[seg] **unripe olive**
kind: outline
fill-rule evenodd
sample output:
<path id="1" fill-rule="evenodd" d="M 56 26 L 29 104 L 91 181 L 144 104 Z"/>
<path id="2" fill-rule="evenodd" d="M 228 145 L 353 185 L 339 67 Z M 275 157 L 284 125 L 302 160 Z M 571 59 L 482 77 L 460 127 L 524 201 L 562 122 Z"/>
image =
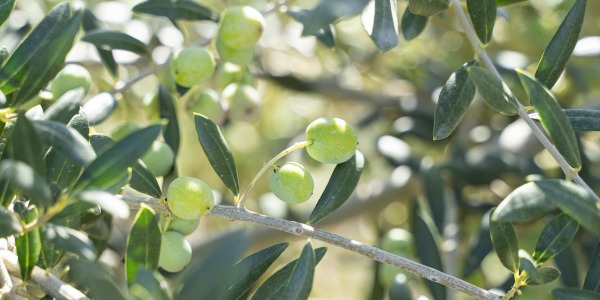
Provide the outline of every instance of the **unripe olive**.
<path id="1" fill-rule="evenodd" d="M 244 65 L 249 63 L 253 60 L 254 56 L 254 48 L 236 49 L 229 47 L 225 44 L 223 42 L 218 36 L 215 42 L 217 52 L 221 60 L 224 61 L 233 63 L 239 65 Z"/>
<path id="2" fill-rule="evenodd" d="M 252 85 L 253 81 L 252 74 L 248 70 L 248 69 L 239 65 L 227 62 L 223 62 L 220 66 L 217 72 L 216 79 L 217 89 L 222 90 L 230 84 L 232 83 L 245 84 Z"/>
<path id="3" fill-rule="evenodd" d="M 179 272 L 190 263 L 192 255 L 192 249 L 189 243 L 182 234 L 174 231 L 169 231 L 162 234 L 161 242 L 161 246 L 159 258 L 159 266 L 169 272 Z"/>
<path id="4" fill-rule="evenodd" d="M 167 201 L 169 209 L 175 216 L 185 219 L 196 219 L 208 213 L 214 205 L 214 198 L 211 187 L 201 180 L 190 177 L 179 177 L 170 183 L 167 193 Z"/>
<path id="5" fill-rule="evenodd" d="M 314 187 L 314 183 L 311 174 L 300 164 L 293 162 L 288 162 L 279 168 L 275 173 L 271 175 L 269 183 L 271 191 L 280 199 L 291 204 L 298 204 L 307 201 L 312 195 Z"/>
<path id="6" fill-rule="evenodd" d="M 262 100 L 260 95 L 256 89 L 250 85 L 233 83 L 227 86 L 222 93 L 222 100 L 227 102 L 229 106 L 229 116 L 231 120 L 249 122 L 254 122 L 260 117 Z"/>
<path id="7" fill-rule="evenodd" d="M 310 123 L 306 130 L 306 140 L 312 143 L 305 148 L 309 155 L 314 159 L 322 163 L 338 164 L 346 161 L 353 156 L 357 148 L 357 136 L 355 131 L 352 126 L 342 119 L 327 117 L 325 118 L 320 118 Z"/>
<path id="8" fill-rule="evenodd" d="M 199 224 L 200 220 L 199 218 L 193 219 L 183 219 L 176 216 L 172 216 L 167 227 L 167 231 L 174 231 L 180 233 L 185 236 L 189 235 L 194 232 L 197 228 Z M 164 225 L 166 221 L 165 213 L 160 213 L 160 223 Z"/>
<path id="9" fill-rule="evenodd" d="M 211 53 L 204 48 L 194 47 L 186 48 L 178 52 L 174 57 L 171 63 L 171 69 L 176 83 L 183 87 L 189 88 L 194 85 L 203 83 L 210 79 L 214 72 L 216 63 Z"/>
<path id="10" fill-rule="evenodd" d="M 91 76 L 88 70 L 81 65 L 73 64 L 67 64 L 57 75 L 54 79 L 49 86 L 49 90 L 53 95 L 53 99 L 57 99 L 61 96 L 68 91 L 76 88 L 83 87 L 84 89 L 84 94 L 88 92 L 90 87 L 91 81 Z"/>
<path id="11" fill-rule="evenodd" d="M 186 109 L 189 113 L 189 115 L 193 115 L 193 113 L 198 113 L 203 115 L 207 117 L 217 124 L 221 124 L 224 122 L 226 111 L 226 104 L 220 100 L 220 96 L 217 92 L 212 89 L 205 89 L 201 91 L 195 91 L 193 95 L 189 98 L 186 104 Z"/>
<path id="12" fill-rule="evenodd" d="M 163 176 L 167 174 L 172 168 L 174 163 L 175 155 L 169 145 L 163 142 L 159 141 L 154 141 L 151 147 L 141 158 L 149 170 L 157 177 Z"/>
<path id="13" fill-rule="evenodd" d="M 220 19 L 218 31 L 217 35 L 227 46 L 233 49 L 244 49 L 254 47 L 260 38 L 265 28 L 265 20 L 262 14 L 254 8 L 247 6 L 233 6 L 224 10 Z"/>

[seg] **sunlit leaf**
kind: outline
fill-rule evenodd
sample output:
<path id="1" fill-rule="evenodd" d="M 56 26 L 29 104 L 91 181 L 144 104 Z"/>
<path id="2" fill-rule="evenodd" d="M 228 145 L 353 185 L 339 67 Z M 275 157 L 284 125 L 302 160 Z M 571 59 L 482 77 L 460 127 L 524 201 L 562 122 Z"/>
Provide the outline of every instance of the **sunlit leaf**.
<path id="1" fill-rule="evenodd" d="M 574 131 L 600 131 L 600 110 L 590 109 L 563 109 Z M 533 113 L 529 115 L 532 119 L 539 121 L 540 117 L 538 113 Z"/>
<path id="2" fill-rule="evenodd" d="M 153 210 L 142 204 L 135 218 L 127 240 L 127 247 L 125 259 L 125 265 L 127 282 L 131 285 L 136 279 L 136 275 L 139 269 L 144 269 L 152 271 L 157 271 L 161 245 L 161 237 L 162 235 L 158 220 Z"/>
<path id="3" fill-rule="evenodd" d="M 230 151 L 226 141 L 217 125 L 205 116 L 198 114 L 194 114 L 194 118 L 196 126 L 196 131 L 201 145 L 211 165 L 219 177 L 230 191 L 237 196 L 239 193 L 239 184 L 237 171 L 232 153 Z"/>
<path id="4" fill-rule="evenodd" d="M 364 168 L 364 157 L 361 152 L 357 150 L 354 156 L 347 161 L 336 166 L 323 192 L 311 214 L 308 221 L 311 224 L 315 224 L 326 217 L 345 203 L 355 190 L 361 175 Z"/>
<path id="5" fill-rule="evenodd" d="M 225 300 L 230 299 L 240 299 L 252 286 L 267 270 L 271 265 L 281 254 L 284 250 L 288 247 L 289 243 L 281 243 L 269 247 L 246 257 L 234 265 L 232 275 L 225 284 L 223 293 L 219 295 L 216 299 L 221 299 Z"/>
<path id="6" fill-rule="evenodd" d="M 564 180 L 555 180 L 543 180 L 534 182 L 543 190 L 546 197 L 557 205 L 561 210 L 574 219 L 583 227 L 596 235 L 600 235 L 600 210 L 594 197 L 584 188 L 574 183 Z"/>
<path id="7" fill-rule="evenodd" d="M 96 250 L 92 241 L 83 233 L 77 230 L 67 227 L 50 224 L 46 224 L 43 232 L 45 239 L 51 242 L 55 247 L 72 253 L 77 255 L 81 258 L 92 261 L 96 259 Z"/>
<path id="8" fill-rule="evenodd" d="M 424 30 L 428 22 L 429 18 L 430 17 L 418 15 L 411 12 L 409 8 L 407 7 L 404 12 L 401 21 L 401 30 L 404 38 L 409 41 L 415 38 L 421 34 Z"/>
<path id="9" fill-rule="evenodd" d="M 489 107 L 502 114 L 510 116 L 518 114 L 518 106 L 515 99 L 511 95 L 510 91 L 507 86 L 503 83 L 501 79 L 496 76 L 486 69 L 479 67 L 472 67 L 468 69 L 470 78 L 477 88 L 477 90 L 485 102 Z"/>
<path id="10" fill-rule="evenodd" d="M 446 82 L 439 95 L 438 101 L 435 112 L 434 122 L 433 139 L 438 140 L 448 137 L 456 128 L 466 113 L 475 95 L 476 89 L 467 72 L 468 68 L 477 64 L 476 60 L 464 64 L 455 71 Z"/>
<path id="11" fill-rule="evenodd" d="M 398 26 L 396 0 L 371 0 L 364 10 L 363 10 L 361 18 L 363 26 L 377 47 L 381 51 L 386 51 L 391 49 L 398 45 Z"/>
<path id="12" fill-rule="evenodd" d="M 52 121 L 40 121 L 32 122 L 41 139 L 45 143 L 60 151 L 74 162 L 81 166 L 86 166 L 94 160 L 96 156 L 93 150 L 86 139 L 79 134 L 76 130 L 60 123 Z"/>
<path id="13" fill-rule="evenodd" d="M 533 258 L 537 264 L 541 264 L 559 253 L 568 247 L 578 230 L 579 224 L 573 219 L 564 213 L 556 216 L 549 221 L 541 233 L 536 245 L 535 251 L 533 254 Z"/>
<path id="14" fill-rule="evenodd" d="M 18 105 L 31 98 L 37 95 L 41 89 L 45 88 L 47 85 L 59 72 L 63 68 L 67 54 L 69 53 L 74 43 L 75 38 L 80 29 L 82 15 L 80 11 L 76 11 L 68 22 L 63 26 L 59 30 L 45 46 L 36 55 L 32 57 L 25 68 L 27 73 L 23 77 L 19 88 L 14 97 L 15 101 L 14 105 Z"/>
<path id="15" fill-rule="evenodd" d="M 50 187 L 44 178 L 33 170 L 30 166 L 18 161 L 7 159 L 3 159 L 0 163 L 0 182 L 9 181 L 12 187 L 16 189 L 20 192 L 30 197 L 30 199 L 36 206 L 43 207 L 52 204 L 53 200 Z"/>
<path id="16" fill-rule="evenodd" d="M 314 273 L 316 264 L 315 254 L 310 241 L 305 244 L 305 245 L 297 262 L 288 280 L 282 293 L 282 299 L 299 300 L 307 299 L 312 289 Z"/>
<path id="17" fill-rule="evenodd" d="M 81 104 L 85 95 L 83 87 L 67 91 L 65 94 L 64 94 L 49 107 L 45 111 L 43 120 L 59 122 L 59 123 L 66 124 L 79 112 Z"/>
<path id="18" fill-rule="evenodd" d="M 271 300 L 282 299 L 284 288 L 286 283 L 289 279 L 291 275 L 293 270 L 299 259 L 295 259 L 287 264 L 272 275 L 261 285 L 252 297 L 252 300 Z M 315 264 L 318 264 L 324 256 L 328 248 L 322 247 L 314 250 L 315 254 Z"/>
<path id="19" fill-rule="evenodd" d="M 583 23 L 587 0 L 577 0 L 563 21 L 544 52 L 542 57 L 539 62 L 535 76 L 538 80 L 548 88 L 552 88 L 562 73 L 577 43 Z"/>
<path id="20" fill-rule="evenodd" d="M 581 160 L 579 150 L 574 131 L 557 101 L 548 89 L 528 74 L 518 70 L 519 77 L 537 113 L 539 114 L 541 123 L 559 152 L 563 155 L 566 161 L 574 168 L 581 168 Z"/>
<path id="21" fill-rule="evenodd" d="M 46 173 L 45 163 L 43 161 L 44 153 L 46 149 L 42 143 L 40 137 L 31 121 L 25 117 L 24 113 L 20 113 L 18 117 L 11 136 L 7 144 L 7 150 L 10 158 L 24 163 L 31 167 L 40 175 Z"/>
<path id="22" fill-rule="evenodd" d="M 89 187 L 93 187 L 103 189 L 115 183 L 114 179 L 125 171 L 139 159 L 150 147 L 159 134 L 162 126 L 161 124 L 155 124 L 139 130 L 129 135 L 96 158 L 84 171 L 75 186 L 74 190 L 79 191 Z"/>
<path id="23" fill-rule="evenodd" d="M 81 40 L 87 42 L 91 43 L 97 47 L 106 50 L 112 50 L 116 49 L 129 51 L 141 55 L 148 55 L 148 50 L 146 44 L 135 38 L 125 33 L 113 30 L 97 29 L 96 30 L 90 31 L 81 37 Z"/>
<path id="24" fill-rule="evenodd" d="M 517 238 L 513 227 L 510 223 L 506 222 L 495 221 L 493 216 L 495 212 L 492 212 L 490 223 L 490 234 L 493 246 L 500 261 L 509 271 L 516 273 L 519 271 L 520 261 L 518 253 L 519 251 Z"/>
<path id="25" fill-rule="evenodd" d="M 83 106 L 83 110 L 86 114 L 90 121 L 90 125 L 96 125 L 107 119 L 116 108 L 117 106 L 117 102 L 114 97 L 114 96 L 108 93 L 101 93 L 85 101 Z"/>
<path id="26" fill-rule="evenodd" d="M 39 259 L 42 245 L 41 246 L 40 232 L 39 228 L 35 228 L 16 238 L 15 243 L 17 249 L 17 253 L 21 275 L 22 280 L 29 280 L 32 271 Z M 18 208 L 15 202 L 15 212 L 19 213 L 24 223 L 28 224 L 36 220 L 39 216 L 36 207 L 23 207 L 22 210 Z"/>
<path id="27" fill-rule="evenodd" d="M 121 219 L 127 219 L 129 216 L 129 206 L 122 199 L 118 198 L 113 194 L 105 191 L 99 190 L 85 190 L 77 194 L 76 198 L 82 201 L 92 204 L 97 205 L 103 210 L 112 215 L 113 217 Z"/>
<path id="28" fill-rule="evenodd" d="M 503 222 L 511 222 L 528 221 L 536 219 L 547 214 L 555 209 L 556 209 L 556 204 L 549 199 L 553 195 L 534 182 L 529 182 L 519 187 L 509 194 L 498 206 L 492 216 L 492 220 Z"/>
<path id="29" fill-rule="evenodd" d="M 165 279 L 157 271 L 153 272 L 146 269 L 139 269 L 135 277 L 135 282 L 130 286 L 129 291 L 132 295 L 136 296 L 139 299 L 147 299 L 152 298 L 155 300 L 169 300 L 173 299 L 167 283 Z"/>

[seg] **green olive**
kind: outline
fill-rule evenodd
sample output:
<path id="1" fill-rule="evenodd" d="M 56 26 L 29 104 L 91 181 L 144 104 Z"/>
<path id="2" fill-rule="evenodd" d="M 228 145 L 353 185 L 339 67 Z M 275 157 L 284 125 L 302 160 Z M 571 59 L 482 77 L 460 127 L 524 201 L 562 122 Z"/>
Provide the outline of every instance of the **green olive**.
<path id="1" fill-rule="evenodd" d="M 357 136 L 355 131 L 352 126 L 342 119 L 329 117 L 325 118 L 320 118 L 310 123 L 306 130 L 306 140 L 311 143 L 306 148 L 309 155 L 314 159 L 322 163 L 337 164 L 345 162 L 355 154 L 357 147 Z"/>
<path id="2" fill-rule="evenodd" d="M 307 201 L 312 195 L 314 187 L 314 183 L 311 174 L 300 164 L 293 162 L 288 162 L 279 168 L 270 178 L 269 184 L 272 192 L 280 199 L 291 204 L 298 204 Z"/>

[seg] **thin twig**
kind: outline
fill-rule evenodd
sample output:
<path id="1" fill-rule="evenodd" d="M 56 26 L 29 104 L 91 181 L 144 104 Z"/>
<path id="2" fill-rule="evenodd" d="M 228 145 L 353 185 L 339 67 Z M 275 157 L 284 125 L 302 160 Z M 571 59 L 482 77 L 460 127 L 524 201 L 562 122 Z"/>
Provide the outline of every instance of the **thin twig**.
<path id="1" fill-rule="evenodd" d="M 519 108 L 519 115 L 532 130 L 534 134 L 557 162 L 567 177 L 586 189 L 595 199 L 598 204 L 600 204 L 600 198 L 578 174 L 569 164 L 552 143 L 536 123 L 531 119 L 526 110 L 520 101 L 516 101 Z M 486 67 L 499 78 L 503 80 L 493 62 L 486 51 L 481 45 L 476 33 L 473 27 L 467 18 L 459 0 L 451 0 L 458 19 L 465 31 L 465 33 L 473 48 L 478 57 L 480 57 Z"/>
<path id="2" fill-rule="evenodd" d="M 215 205 L 208 215 L 221 217 L 231 220 L 244 221 L 264 226 L 295 235 L 315 239 L 356 253 L 380 262 L 394 266 L 429 280 L 446 286 L 469 295 L 477 299 L 483 299 L 498 300 L 502 296 L 494 294 L 460 279 L 432 268 L 382 250 L 374 246 L 368 245 L 304 224 L 292 221 L 266 216 L 252 212 L 243 208 L 238 208 L 231 206 Z M 143 203 L 158 211 L 164 211 L 164 207 L 157 199 L 149 197 L 119 196 L 133 208 L 137 208 Z"/>

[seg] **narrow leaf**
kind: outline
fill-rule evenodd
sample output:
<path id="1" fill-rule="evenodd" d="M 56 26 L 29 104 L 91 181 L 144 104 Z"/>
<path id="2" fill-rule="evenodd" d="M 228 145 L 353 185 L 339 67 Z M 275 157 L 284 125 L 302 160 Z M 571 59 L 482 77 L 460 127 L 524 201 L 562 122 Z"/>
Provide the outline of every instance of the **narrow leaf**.
<path id="1" fill-rule="evenodd" d="M 32 271 L 39 259 L 41 251 L 41 244 L 39 227 L 34 229 L 20 236 L 14 241 L 17 249 L 17 253 L 21 274 L 21 278 L 24 280 L 29 280 Z M 21 216 L 22 220 L 27 224 L 32 222 L 38 218 L 38 213 L 36 207 L 30 207 L 18 212 Z M 19 210 L 15 206 L 15 211 Z"/>
<path id="2" fill-rule="evenodd" d="M 218 16 L 208 8 L 197 3 L 198 2 L 187 0 L 180 0 L 175 2 L 171 1 L 147 1 L 139 3 L 132 8 L 133 12 L 165 17 L 175 20 L 207 20 L 216 21 L 218 20 Z"/>
<path id="3" fill-rule="evenodd" d="M 219 177 L 230 191 L 236 196 L 239 194 L 239 184 L 237 171 L 233 156 L 220 130 L 216 124 L 205 116 L 198 114 L 194 114 L 194 118 L 198 137 L 201 145 L 211 165 Z"/>
<path id="4" fill-rule="evenodd" d="M 559 288 L 552 291 L 552 295 L 559 300 L 596 300 L 600 299 L 600 293 L 593 292 L 588 290 L 575 288 Z"/>
<path id="5" fill-rule="evenodd" d="M 72 281 L 85 288 L 89 291 L 89 295 L 94 299 L 101 299 L 122 300 L 131 299 L 124 287 L 116 279 L 116 275 L 108 271 L 104 266 L 97 262 L 92 262 L 79 259 L 80 260 L 70 260 L 68 265 L 70 269 L 69 275 Z"/>
<path id="6" fill-rule="evenodd" d="M 361 18 L 363 26 L 377 47 L 381 51 L 387 51 L 397 46 L 399 41 L 398 35 L 397 5 L 396 0 L 371 0 L 364 10 L 363 10 Z"/>
<path id="7" fill-rule="evenodd" d="M 223 293 L 219 295 L 216 299 L 221 299 L 225 300 L 230 299 L 240 299 L 266 271 L 288 246 L 290 243 L 281 243 L 269 247 L 244 258 L 233 266 L 232 278 L 231 276 L 225 285 Z"/>
<path id="8" fill-rule="evenodd" d="M 75 191 L 80 191 L 88 187 L 105 188 L 114 183 L 115 176 L 123 173 L 130 166 L 136 162 L 150 147 L 159 134 L 162 126 L 159 124 L 155 124 L 139 130 L 128 136 L 100 155 L 85 169 L 75 186 Z"/>
<path id="9" fill-rule="evenodd" d="M 13 9 L 16 2 L 16 0 L 4 0 L 0 1 L 0 26 L 2 26 L 8 19 Z"/>
<path id="10" fill-rule="evenodd" d="M 173 299 L 167 283 L 163 276 L 162 276 L 157 271 L 153 272 L 146 269 L 139 269 L 135 277 L 135 281 L 129 289 L 130 293 L 137 297 L 139 299 L 147 299 L 152 298 L 155 300 L 169 300 Z"/>
<path id="11" fill-rule="evenodd" d="M 496 0 L 467 0 L 467 6 L 471 21 L 476 32 L 480 40 L 484 44 L 488 44 L 492 38 L 492 34 L 496 18 Z"/>
<path id="12" fill-rule="evenodd" d="M 329 48 L 335 48 L 335 42 L 333 33 L 331 25 L 327 25 L 312 35 L 316 37 L 318 41 L 324 45 Z M 309 22 L 310 14 L 310 10 L 305 10 L 290 9 L 285 12 L 297 21 L 301 23 L 305 26 Z"/>
<path id="13" fill-rule="evenodd" d="M 160 118 L 168 120 L 168 124 L 163 129 L 163 134 L 165 141 L 170 147 L 177 156 L 180 145 L 180 136 L 179 125 L 173 98 L 166 88 L 160 84 L 158 93 L 160 116 Z"/>
<path id="14" fill-rule="evenodd" d="M 117 102 L 112 94 L 108 93 L 101 93 L 87 100 L 83 106 L 83 112 L 87 115 L 89 119 L 90 125 L 97 125 L 108 118 L 117 107 Z"/>
<path id="15" fill-rule="evenodd" d="M 518 112 L 518 106 L 510 91 L 507 86 L 503 83 L 501 79 L 496 76 L 486 69 L 479 67 L 473 67 L 468 70 L 470 78 L 477 88 L 477 90 L 482 97 L 484 101 L 489 107 L 502 114 L 510 116 L 516 115 Z"/>
<path id="16" fill-rule="evenodd" d="M 409 8 L 407 7 L 404 12 L 401 21 L 401 30 L 404 38 L 409 41 L 419 36 L 424 30 L 428 22 L 429 18 L 430 17 L 418 15 L 411 12 Z"/>
<path id="17" fill-rule="evenodd" d="M 27 119 L 23 113 L 19 113 L 16 123 L 13 129 L 12 135 L 7 145 L 7 150 L 10 158 L 24 163 L 31 167 L 39 174 L 46 174 L 44 159 L 43 158 L 45 150 L 40 138 L 31 121 Z"/>
<path id="18" fill-rule="evenodd" d="M 493 247 L 490 236 L 490 212 L 486 212 L 483 216 L 480 225 L 480 227 L 475 238 L 470 244 L 469 248 L 469 252 L 466 257 L 466 261 L 465 266 L 463 270 L 463 278 L 469 277 L 481 264 L 485 258 L 493 249 Z"/>
<path id="19" fill-rule="evenodd" d="M 6 62 L 0 72 L 0 86 L 2 86 L 2 91 L 6 94 L 16 89 L 20 84 L 22 78 L 26 72 L 21 72 L 30 61 L 35 56 L 54 38 L 55 34 L 61 30 L 64 24 L 68 22 L 71 15 L 69 5 L 67 2 L 56 5 L 31 32 L 23 42 L 19 45 Z"/>
<path id="20" fill-rule="evenodd" d="M 21 223 L 17 217 L 13 214 L 8 211 L 4 206 L 0 206 L 0 238 L 4 238 L 20 232 L 23 230 Z"/>
<path id="21" fill-rule="evenodd" d="M 178 292 L 173 299 L 215 299 L 217 292 L 215 288 L 232 276 L 233 265 L 245 251 L 248 241 L 246 236 L 243 231 L 238 230 L 230 233 L 226 236 L 220 239 L 217 244 L 209 252 L 204 255 L 202 261 L 187 268 L 183 275 L 182 285 Z M 202 277 L 202 281 L 197 279 Z"/>
<path id="22" fill-rule="evenodd" d="M 0 181 L 9 181 L 12 187 L 31 198 L 32 203 L 39 207 L 43 207 L 52 204 L 53 200 L 50 187 L 44 178 L 35 172 L 30 166 L 18 161 L 16 161 L 9 159 L 3 159 L 0 163 Z"/>
<path id="23" fill-rule="evenodd" d="M 467 68 L 476 65 L 477 61 L 471 61 L 460 66 L 450 77 L 441 90 L 435 112 L 434 122 L 433 139 L 438 140 L 448 137 L 456 128 L 466 113 L 474 97 L 476 89 L 471 81 L 467 72 Z"/>
<path id="24" fill-rule="evenodd" d="M 539 62 L 535 76 L 539 81 L 549 89 L 551 89 L 559 78 L 565 67 L 577 43 L 583 23 L 587 0 L 577 0 L 563 21 L 544 52 Z"/>
<path id="25" fill-rule="evenodd" d="M 431 16 L 439 13 L 445 10 L 449 7 L 449 2 L 446 0 L 409 0 L 409 8 L 411 12 L 418 15 L 427 16 Z"/>
<path id="26" fill-rule="evenodd" d="M 596 246 L 596 248 L 592 257 L 591 262 L 584 281 L 583 288 L 591 291 L 600 293 L 600 239 Z"/>
<path id="27" fill-rule="evenodd" d="M 354 156 L 347 161 L 336 166 L 323 192 L 311 214 L 308 220 L 309 224 L 314 224 L 322 220 L 337 209 L 348 200 L 354 191 L 357 185 L 364 168 L 364 157 L 361 152 L 357 150 Z"/>
<path id="28" fill-rule="evenodd" d="M 47 178 L 50 184 L 54 184 L 59 187 L 60 190 L 71 186 L 76 181 L 80 174 L 82 167 L 69 159 L 66 155 L 54 148 L 51 147 L 44 158 L 47 164 Z M 89 125 L 85 114 L 77 114 L 72 117 L 67 126 L 75 130 L 87 140 L 89 137 Z M 67 92 L 68 95 L 71 92 Z"/>
<path id="29" fill-rule="evenodd" d="M 302 34 L 303 36 L 310 35 L 314 35 L 320 32 L 325 28 L 326 28 L 337 20 L 343 17 L 353 16 L 361 13 L 370 0 L 321 0 L 315 7 L 308 11 L 307 21 L 303 22 L 304 28 Z"/>
<path id="30" fill-rule="evenodd" d="M 572 243 L 571 242 L 578 230 L 579 224 L 574 219 L 563 213 L 556 216 L 549 221 L 544 228 L 538 240 L 533 254 L 533 258 L 537 264 L 541 264 L 561 252 Z"/>
<path id="31" fill-rule="evenodd" d="M 537 270 L 538 274 L 537 278 L 533 279 L 528 279 L 527 282 L 528 285 L 541 285 L 546 284 L 555 280 L 560 277 L 561 274 L 559 270 L 553 267 L 541 267 Z"/>
<path id="32" fill-rule="evenodd" d="M 493 246 L 500 261 L 507 269 L 513 273 L 517 273 L 519 271 L 520 261 L 518 253 L 519 251 L 517 238 L 514 229 L 510 223 L 505 222 L 495 221 L 492 213 L 490 221 L 490 233 Z"/>
<path id="33" fill-rule="evenodd" d="M 92 13 L 90 9 L 84 7 L 83 14 L 83 28 L 85 32 L 89 32 L 98 29 L 102 29 L 106 26 Z M 103 49 L 96 47 L 99 55 L 103 63 L 108 69 L 110 73 L 114 76 L 118 76 L 118 67 L 113 55 L 112 51 Z"/>
<path id="34" fill-rule="evenodd" d="M 563 180 L 542 180 L 536 182 L 548 197 L 552 201 L 565 213 L 577 221 L 580 225 L 596 235 L 600 235 L 600 210 L 597 206 L 594 196 L 589 193 L 586 189 L 574 183 Z"/>
<path id="35" fill-rule="evenodd" d="M 86 166 L 94 160 L 96 156 L 93 150 L 86 139 L 79 134 L 76 130 L 60 123 L 52 121 L 44 121 L 40 120 L 33 123 L 33 124 L 42 142 L 47 144 L 60 151 L 74 162 L 81 166 Z"/>
<path id="36" fill-rule="evenodd" d="M 554 262 L 556 266 L 560 271 L 564 275 L 560 277 L 561 283 L 566 287 L 580 287 L 579 270 L 577 263 L 578 258 L 576 258 L 573 250 L 573 246 L 571 245 L 564 250 L 560 253 L 554 257 Z"/>
<path id="37" fill-rule="evenodd" d="M 310 241 L 305 244 L 305 245 L 289 279 L 282 293 L 282 299 L 298 300 L 303 299 L 307 299 L 312 289 L 314 273 L 316 264 L 315 254 Z"/>
<path id="38" fill-rule="evenodd" d="M 45 111 L 43 120 L 48 121 L 53 121 L 61 123 L 66 124 L 79 112 L 81 104 L 85 95 L 83 88 L 77 88 L 72 90 L 68 91 L 64 94 Z"/>
<path id="39" fill-rule="evenodd" d="M 90 31 L 81 37 L 81 40 L 87 42 L 94 44 L 96 47 L 107 50 L 112 50 L 116 49 L 128 51 L 142 55 L 148 55 L 148 51 L 146 45 L 139 40 L 125 33 L 113 30 L 97 29 L 96 30 Z"/>
<path id="40" fill-rule="evenodd" d="M 298 261 L 298 259 L 295 259 L 276 272 L 272 275 L 260 286 L 251 299 L 254 300 L 271 300 L 282 299 L 283 293 L 285 286 L 286 282 L 288 282 L 294 268 Z M 317 265 L 324 256 L 328 248 L 322 247 L 314 250 L 315 254 L 315 261 Z"/>
<path id="41" fill-rule="evenodd" d="M 433 221 L 428 215 L 425 215 L 420 212 L 416 212 L 414 215 L 413 228 L 417 252 L 420 260 L 425 265 L 434 268 L 440 271 L 444 270 L 438 242 L 440 239 L 439 234 Z M 434 299 L 446 299 L 447 292 L 445 287 L 437 283 L 427 280 L 425 282 Z"/>
<path id="42" fill-rule="evenodd" d="M 509 194 L 498 206 L 492 216 L 492 220 L 502 222 L 517 222 L 533 220 L 545 215 L 557 208 L 556 204 L 548 198 L 553 196 L 550 194 L 535 182 L 529 182 L 519 187 Z"/>
<path id="43" fill-rule="evenodd" d="M 600 131 L 600 110 L 590 109 L 563 109 L 574 131 Z M 533 120 L 539 121 L 540 117 L 538 113 L 533 113 L 529 115 Z"/>
<path id="44" fill-rule="evenodd" d="M 536 111 L 540 115 L 541 123 L 559 152 L 563 155 L 565 159 L 572 167 L 577 169 L 581 168 L 581 160 L 579 150 L 574 131 L 557 101 L 548 89 L 528 74 L 518 70 L 519 77 Z"/>
<path id="45" fill-rule="evenodd" d="M 445 225 L 446 209 L 445 184 L 440 169 L 434 165 L 430 167 L 421 167 L 421 172 L 423 180 L 423 192 L 428 205 L 432 220 L 436 227 L 438 232 L 443 232 Z"/>
<path id="46" fill-rule="evenodd" d="M 22 80 L 22 84 L 14 97 L 16 105 L 37 95 L 59 72 L 63 68 L 67 54 L 69 53 L 74 43 L 75 38 L 80 29 L 82 16 L 81 11 L 76 11 L 68 22 L 62 26 L 59 30 L 45 46 L 42 51 L 38 52 L 28 63 L 27 69 L 27 73 Z"/>
<path id="47" fill-rule="evenodd" d="M 125 259 L 125 265 L 127 282 L 131 285 L 135 281 L 138 270 L 143 269 L 153 271 L 157 271 L 161 245 L 161 230 L 156 216 L 153 210 L 142 204 L 135 218 L 127 240 L 127 247 Z"/>
<path id="48" fill-rule="evenodd" d="M 46 224 L 44 232 L 45 238 L 55 246 L 60 249 L 73 253 L 84 259 L 92 261 L 96 259 L 96 250 L 91 240 L 83 233 L 77 230 L 67 227 L 50 224 Z"/>
<path id="49" fill-rule="evenodd" d="M 85 190 L 77 194 L 76 198 L 82 201 L 99 206 L 103 210 L 110 214 L 114 217 L 120 219 L 127 219 L 129 216 L 129 206 L 121 199 L 114 196 L 116 195 L 100 190 Z"/>

